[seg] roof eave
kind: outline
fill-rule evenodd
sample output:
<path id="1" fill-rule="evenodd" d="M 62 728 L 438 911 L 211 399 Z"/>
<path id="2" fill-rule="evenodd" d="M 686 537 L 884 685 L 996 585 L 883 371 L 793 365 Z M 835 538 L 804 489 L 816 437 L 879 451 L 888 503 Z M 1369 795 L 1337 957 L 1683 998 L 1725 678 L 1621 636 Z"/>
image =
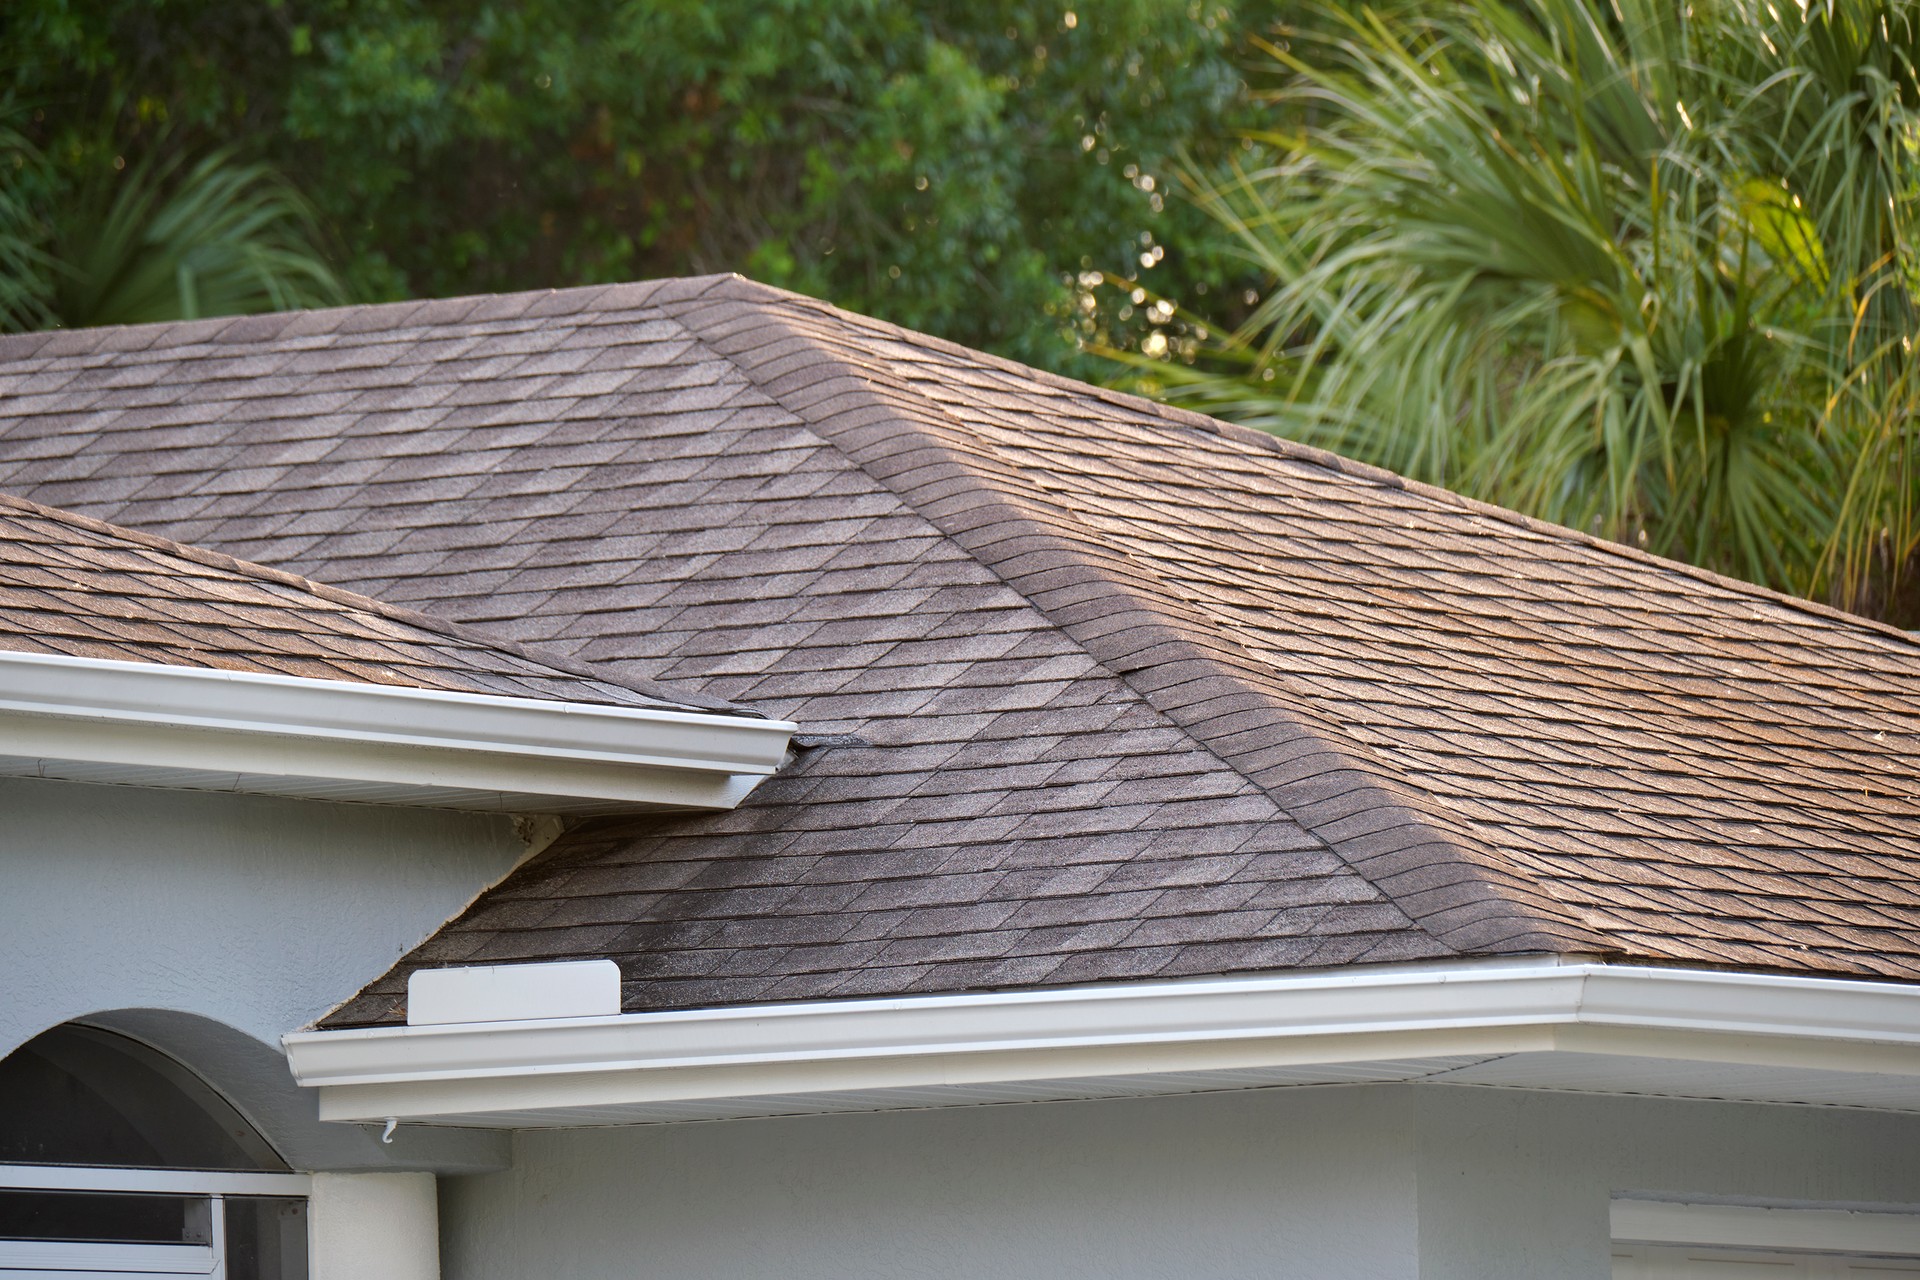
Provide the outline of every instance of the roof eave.
<path id="1" fill-rule="evenodd" d="M 743 715 L 528 699 L 268 674 L 0 651 L 0 774 L 486 811 L 604 813 L 669 808 L 730 809 L 782 765 L 794 724 Z"/>
<path id="2" fill-rule="evenodd" d="M 1178 1092 L 1266 1085 L 1412 1080 L 1788 1102 L 1823 1102 L 1920 1111 L 1920 985 L 1612 965 L 1567 958 L 1533 957 L 1078 988 L 765 1006 L 580 1018 L 300 1032 L 284 1038 L 295 1078 L 319 1091 L 323 1119 L 526 1126 L 748 1115 Z"/>

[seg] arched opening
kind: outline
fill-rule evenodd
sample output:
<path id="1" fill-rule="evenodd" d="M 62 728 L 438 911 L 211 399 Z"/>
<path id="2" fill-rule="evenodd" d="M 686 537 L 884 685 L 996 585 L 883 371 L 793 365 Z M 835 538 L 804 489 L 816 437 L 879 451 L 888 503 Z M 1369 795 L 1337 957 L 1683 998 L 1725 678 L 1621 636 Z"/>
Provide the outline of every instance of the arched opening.
<path id="1" fill-rule="evenodd" d="M 291 1172 L 266 1140 L 218 1092 L 183 1065 L 138 1040 L 96 1027 L 69 1023 L 45 1032 L 0 1061 L 0 1280 L 66 1274 L 114 1277 L 202 1275 L 221 1280 L 306 1280 L 306 1177 Z"/>
<path id="2" fill-rule="evenodd" d="M 69 1024 L 45 1032 L 0 1061 L 0 1163 L 127 1166 L 176 1169 L 285 1171 L 287 1167 L 259 1134 L 216 1091 L 179 1063 L 132 1038 L 89 1026 Z"/>

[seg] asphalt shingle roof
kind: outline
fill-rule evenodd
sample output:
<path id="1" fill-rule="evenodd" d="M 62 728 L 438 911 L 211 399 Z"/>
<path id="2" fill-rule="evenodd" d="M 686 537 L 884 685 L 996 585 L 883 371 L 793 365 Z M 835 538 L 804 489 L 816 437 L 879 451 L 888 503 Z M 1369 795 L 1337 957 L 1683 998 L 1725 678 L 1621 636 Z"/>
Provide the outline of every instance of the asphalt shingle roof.
<path id="1" fill-rule="evenodd" d="M 281 675 L 510 697 L 688 710 L 714 708 L 710 699 L 670 699 L 609 681 L 578 664 L 539 655 L 518 645 L 278 571 L 0 494 L 0 650 Z"/>
<path id="2" fill-rule="evenodd" d="M 1920 977 L 1920 645 L 1895 632 L 1192 415 L 1050 377 L 731 277 L 0 340 L 0 487 L 303 573 L 564 653 L 614 675 L 694 688 L 860 741 L 813 748 L 736 813 L 584 826 L 501 885 L 333 1019 L 335 1025 L 395 1018 L 408 965 L 603 955 L 622 962 L 629 1009 L 1205 974 L 1421 957 L 1552 951 L 1808 972 Z"/>

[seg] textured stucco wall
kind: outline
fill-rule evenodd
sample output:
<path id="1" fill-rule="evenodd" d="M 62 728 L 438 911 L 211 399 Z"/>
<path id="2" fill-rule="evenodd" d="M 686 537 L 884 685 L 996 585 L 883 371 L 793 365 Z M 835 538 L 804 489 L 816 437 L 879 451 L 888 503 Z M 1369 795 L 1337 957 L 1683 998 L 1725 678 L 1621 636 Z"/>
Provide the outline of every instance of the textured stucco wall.
<path id="1" fill-rule="evenodd" d="M 439 1280 L 436 1184 L 431 1173 L 321 1173 L 314 1176 L 309 1206 L 310 1280 Z"/>
<path id="2" fill-rule="evenodd" d="M 1157 1280 L 1193 1276 L 1297 1277 L 1301 1280 L 1387 1280 L 1412 1275 L 1415 1255 L 1411 1098 L 1404 1092 L 1312 1090 L 731 1122 L 516 1134 L 514 1169 L 502 1174 L 442 1180 L 443 1265 L 450 1280 L 609 1280 L 726 1277 L 730 1280 L 973 1280 Z"/>
<path id="3" fill-rule="evenodd" d="M 1920 1210 L 1920 1116 L 1809 1107 L 1418 1086 L 1419 1230 L 1422 1280 L 1608 1280 L 1608 1201 L 1613 1194 Z"/>
<path id="4" fill-rule="evenodd" d="M 1386 1085 L 519 1134 L 510 1172 L 442 1180 L 443 1267 L 449 1280 L 678 1280 L 694 1277 L 886 1280 L 1265 1277 L 1304 1280 L 1608 1280 L 1608 1197 L 1617 1192 L 1889 1207 L 1920 1203 L 1920 1118 L 1824 1109 L 1424 1086 Z"/>
<path id="5" fill-rule="evenodd" d="M 0 779 L 0 973 L 0 1055 L 59 1022 L 116 1010 L 157 1010 L 101 1020 L 161 1045 L 223 1087 L 277 1142 L 306 1141 L 314 1160 L 389 1164 L 396 1149 L 367 1147 L 357 1130 L 328 1135 L 309 1120 L 306 1138 L 271 1131 L 312 1113 L 312 1095 L 295 1089 L 277 1050 L 280 1035 L 303 1025 L 378 975 L 511 867 L 526 849 L 506 817 L 24 779 Z M 450 1149 L 475 1147 L 467 1138 L 437 1139 L 417 1141 Z"/>

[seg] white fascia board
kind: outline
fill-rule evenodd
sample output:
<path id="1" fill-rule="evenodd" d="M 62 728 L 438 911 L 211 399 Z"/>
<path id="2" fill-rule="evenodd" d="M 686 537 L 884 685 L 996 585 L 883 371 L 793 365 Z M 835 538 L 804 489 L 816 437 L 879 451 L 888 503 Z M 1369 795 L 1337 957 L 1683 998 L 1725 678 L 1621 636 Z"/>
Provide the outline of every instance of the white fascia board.
<path id="1" fill-rule="evenodd" d="M 1646 1053 L 1650 1041 L 1686 1056 L 1772 1064 L 1786 1045 L 1792 1062 L 1920 1075 L 1920 986 L 1621 966 L 1531 958 L 1035 991 L 766 1006 L 539 1021 L 300 1032 L 284 1038 L 296 1079 L 320 1090 L 324 1119 L 416 1118 L 781 1094 L 1397 1060 L 1446 1055 L 1555 1051 L 1571 1032 L 1581 1052 L 1609 1052 L 1608 1036 L 1621 1035 L 1619 1053 Z"/>
<path id="2" fill-rule="evenodd" d="M 521 806 L 549 797 L 565 808 L 731 807 L 783 762 L 794 724 L 745 716 L 493 696 L 266 674 L 0 651 L 0 755 L 49 762 L 44 776 L 60 776 L 60 762 L 154 770 L 203 790 L 210 779 L 231 778 L 228 789 L 276 792 L 272 778 L 286 778 L 293 794 L 312 794 L 315 781 L 390 784 L 429 803 L 478 808 L 500 807 L 470 797 L 512 795 Z"/>

